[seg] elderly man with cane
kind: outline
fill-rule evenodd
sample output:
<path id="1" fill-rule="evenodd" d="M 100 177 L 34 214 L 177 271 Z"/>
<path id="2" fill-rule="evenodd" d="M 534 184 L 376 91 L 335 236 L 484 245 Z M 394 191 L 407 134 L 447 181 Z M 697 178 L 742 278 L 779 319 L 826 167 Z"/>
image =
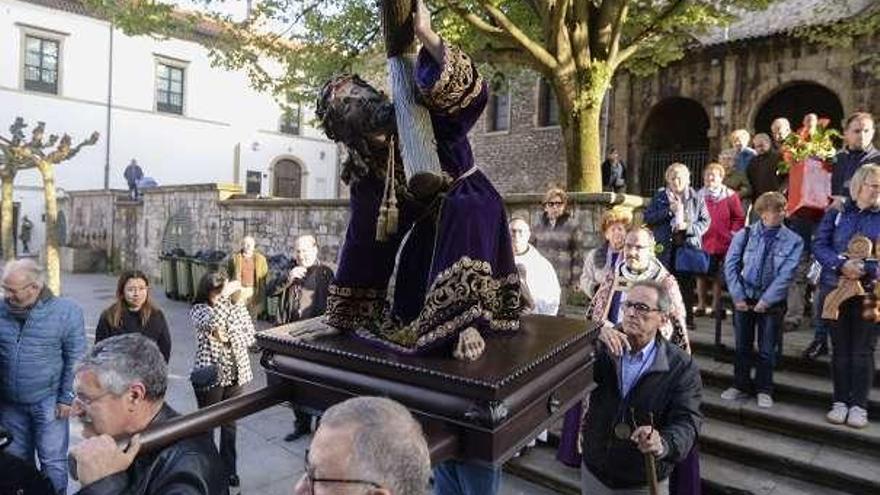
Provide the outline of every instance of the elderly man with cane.
<path id="1" fill-rule="evenodd" d="M 669 494 L 669 474 L 675 465 L 687 457 L 698 435 L 702 418 L 700 407 L 702 386 L 697 365 L 687 353 L 661 336 L 659 330 L 668 321 L 671 304 L 665 286 L 650 280 L 639 280 L 632 285 L 623 304 L 623 323 L 615 329 L 602 328 L 598 333 L 599 345 L 594 371 L 596 386 L 590 396 L 590 407 L 584 422 L 582 480 L 582 494 L 595 495 Z"/>

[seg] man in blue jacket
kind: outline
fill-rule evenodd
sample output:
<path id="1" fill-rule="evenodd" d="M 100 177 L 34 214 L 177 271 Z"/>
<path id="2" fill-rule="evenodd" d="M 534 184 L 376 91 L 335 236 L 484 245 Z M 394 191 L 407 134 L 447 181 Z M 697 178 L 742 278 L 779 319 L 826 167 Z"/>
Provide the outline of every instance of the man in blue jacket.
<path id="1" fill-rule="evenodd" d="M 49 478 L 58 493 L 65 493 L 67 488 L 67 455 L 69 436 L 69 418 L 74 397 L 73 389 L 74 365 L 83 356 L 86 346 L 83 315 L 78 305 L 69 299 L 54 296 L 45 285 L 43 271 L 34 261 L 26 259 L 10 261 L 4 268 L 2 282 L 4 297 L 0 304 L 0 424 L 13 434 L 13 443 L 6 448 L 7 452 L 33 464 L 35 455 L 39 459 L 42 472 Z"/>

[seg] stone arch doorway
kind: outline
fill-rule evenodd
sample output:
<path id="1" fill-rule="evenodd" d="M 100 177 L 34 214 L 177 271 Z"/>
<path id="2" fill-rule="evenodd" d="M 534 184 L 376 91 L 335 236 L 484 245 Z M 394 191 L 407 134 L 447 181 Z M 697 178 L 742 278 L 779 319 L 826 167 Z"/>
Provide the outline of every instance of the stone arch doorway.
<path id="1" fill-rule="evenodd" d="M 830 119 L 832 127 L 840 129 L 844 114 L 843 106 L 840 99 L 833 91 L 822 85 L 808 81 L 794 81 L 780 88 L 769 96 L 759 108 L 755 116 L 753 124 L 756 132 L 770 133 L 770 127 L 773 120 L 779 117 L 786 117 L 790 122 L 794 131 L 800 127 L 804 115 L 811 112 L 817 114 L 822 117 Z"/>
<path id="2" fill-rule="evenodd" d="M 643 126 L 639 141 L 641 159 L 638 172 L 641 195 L 651 196 L 656 190 L 664 185 L 664 172 L 668 165 L 674 162 L 683 162 L 691 171 L 693 185 L 698 185 L 701 174 L 709 155 L 709 142 L 708 133 L 711 124 L 706 111 L 700 103 L 689 98 L 673 97 L 661 101 L 652 108 Z"/>
<path id="3" fill-rule="evenodd" d="M 272 195 L 276 197 L 287 198 L 302 198 L 303 166 L 297 161 L 290 158 L 284 158 L 275 162 L 272 168 L 273 176 L 273 182 Z"/>

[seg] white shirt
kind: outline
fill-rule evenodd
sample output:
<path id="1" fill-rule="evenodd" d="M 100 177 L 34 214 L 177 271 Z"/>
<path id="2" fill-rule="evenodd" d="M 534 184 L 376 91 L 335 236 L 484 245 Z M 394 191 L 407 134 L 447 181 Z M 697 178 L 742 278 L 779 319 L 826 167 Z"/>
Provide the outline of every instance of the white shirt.
<path id="1" fill-rule="evenodd" d="M 525 253 L 521 255 L 515 254 L 515 264 L 525 266 L 525 277 L 523 281 L 531 293 L 535 306 L 534 313 L 555 316 L 558 312 L 561 294 L 561 290 L 555 270 L 551 263 L 533 246 L 529 245 Z"/>

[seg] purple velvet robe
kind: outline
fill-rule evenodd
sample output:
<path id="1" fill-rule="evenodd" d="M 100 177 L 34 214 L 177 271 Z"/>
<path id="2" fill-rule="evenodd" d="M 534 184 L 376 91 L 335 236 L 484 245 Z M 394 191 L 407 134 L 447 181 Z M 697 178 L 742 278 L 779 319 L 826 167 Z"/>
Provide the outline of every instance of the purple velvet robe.
<path id="1" fill-rule="evenodd" d="M 328 322 L 340 328 L 353 331 L 360 337 L 401 353 L 419 353 L 448 344 L 464 329 L 473 326 L 482 331 L 510 331 L 518 329 L 520 309 L 520 288 L 502 199 L 486 176 L 476 168 L 467 135 L 485 107 L 488 95 L 487 88 L 470 59 L 456 48 L 446 45 L 444 52 L 444 64 L 438 64 L 425 49 L 418 56 L 416 79 L 423 101 L 430 110 L 441 168 L 454 181 L 443 197 L 436 215 L 423 216 L 415 220 L 405 204 L 401 207 L 401 228 L 398 235 L 386 242 L 376 242 L 373 238 L 382 190 L 381 181 L 371 178 L 352 187 L 351 218 L 328 308 Z M 385 305 L 386 289 L 393 270 L 393 294 L 391 307 Z"/>

